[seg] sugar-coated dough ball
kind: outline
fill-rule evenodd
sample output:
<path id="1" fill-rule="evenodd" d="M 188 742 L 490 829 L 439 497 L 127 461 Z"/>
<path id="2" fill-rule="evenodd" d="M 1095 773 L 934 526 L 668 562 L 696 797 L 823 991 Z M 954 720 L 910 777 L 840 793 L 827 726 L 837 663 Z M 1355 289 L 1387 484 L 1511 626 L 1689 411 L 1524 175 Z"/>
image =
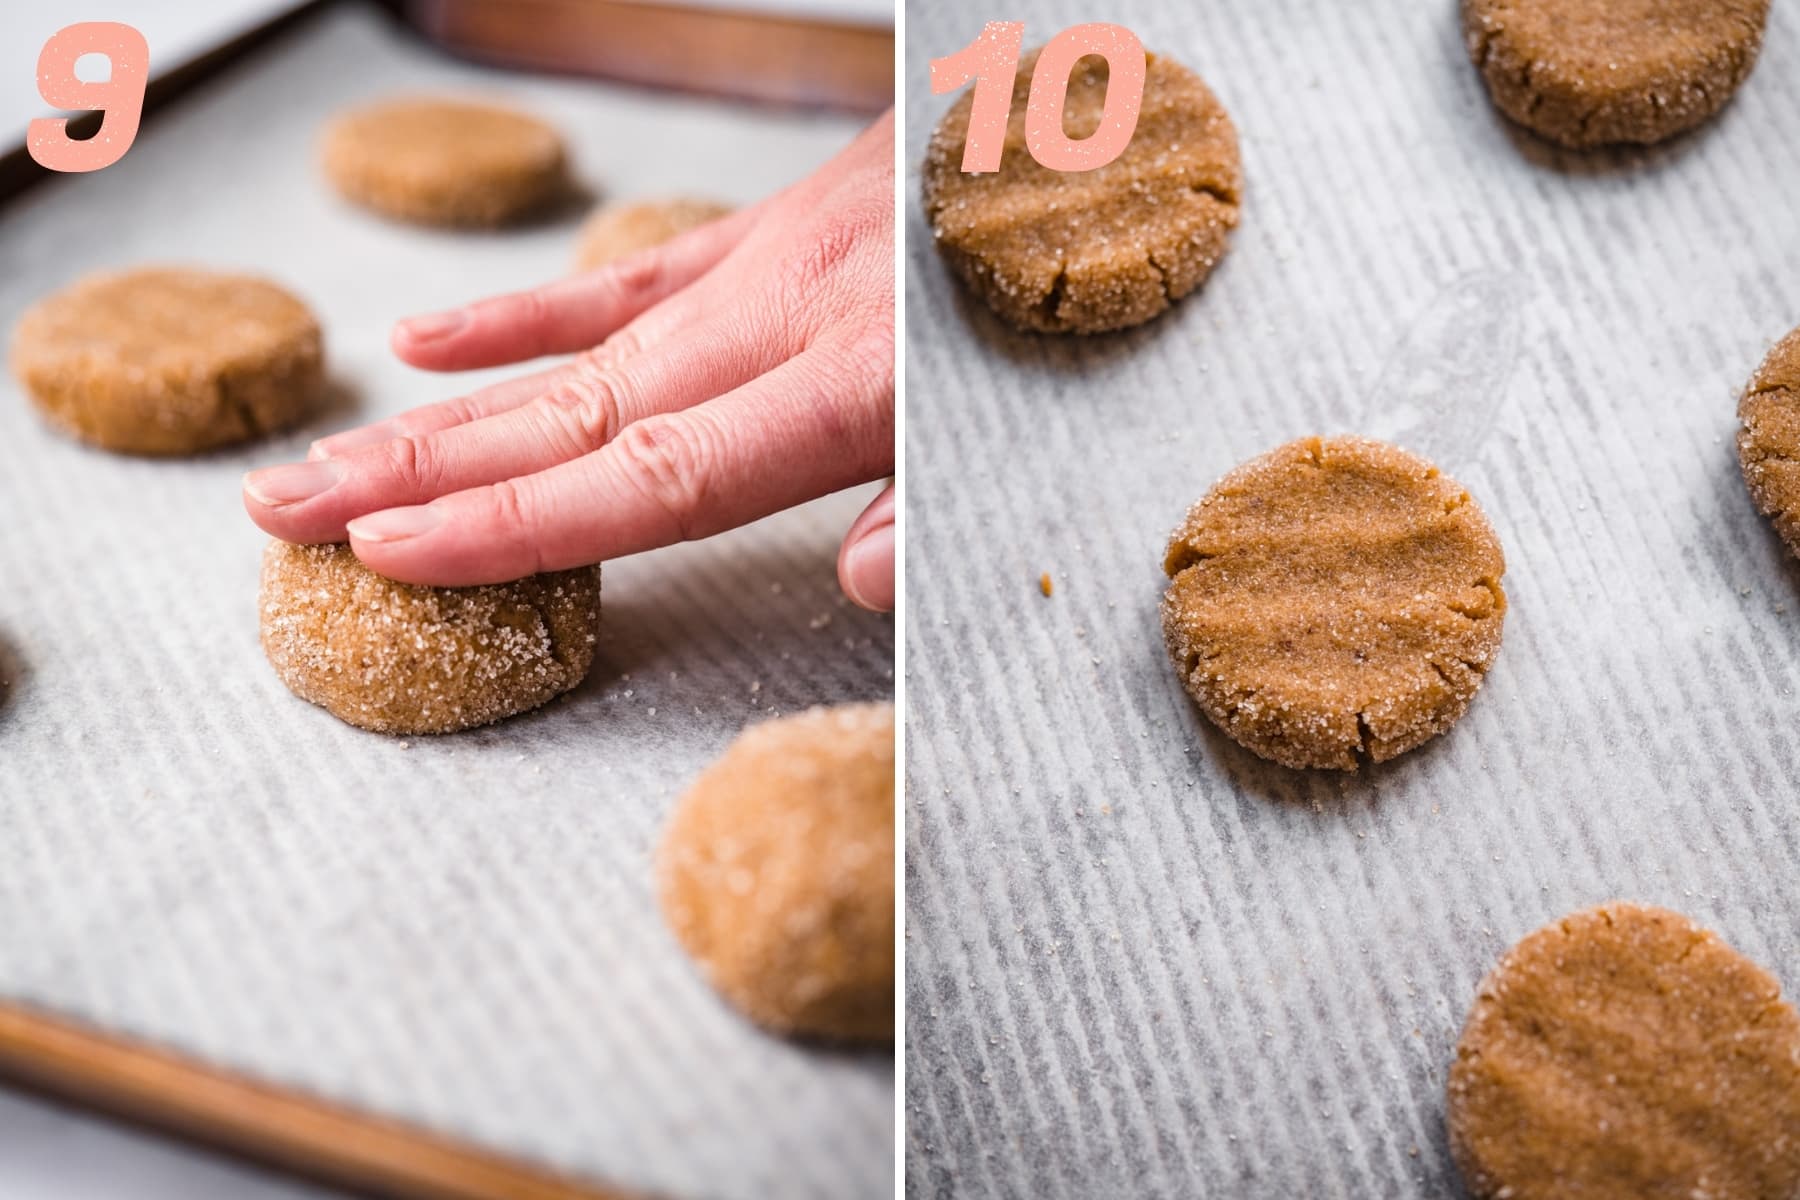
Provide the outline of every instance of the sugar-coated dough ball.
<path id="1" fill-rule="evenodd" d="M 444 733 L 479 726 L 538 707 L 583 681 L 593 661 L 600 611 L 600 569 L 596 567 L 542 574 L 505 584 L 455 588 L 424 587 L 396 582 L 368 570 L 346 545 L 296 545 L 273 540 L 264 553 L 261 587 L 261 639 L 268 660 L 289 690 L 359 728 L 394 734 Z"/>
<path id="2" fill-rule="evenodd" d="M 1506 954 L 1480 985 L 1448 1077 L 1448 1114 L 1452 1151 L 1476 1200 L 1791 1200 L 1800 1196 L 1800 1015 L 1782 999 L 1776 978 L 1685 917 L 1664 909 L 1617 902 L 1572 914 L 1528 936 Z"/>
<path id="3" fill-rule="evenodd" d="M 323 344 L 319 324 L 306 305 L 285 290 L 262 279 L 187 268 L 151 267 L 87 277 L 36 304 L 23 315 L 12 337 L 12 368 L 49 422 L 83 440 L 113 451 L 150 455 L 187 455 L 239 442 L 294 425 L 312 411 L 323 389 Z"/>
<path id="4" fill-rule="evenodd" d="M 538 118 L 489 104 L 450 99 L 410 98 L 376 103 L 339 116 L 326 128 L 322 150 L 323 168 L 328 178 L 347 199 L 393 218 L 433 226 L 491 227 L 506 224 L 554 200 L 567 186 L 565 151 L 559 133 Z"/>
<path id="5" fill-rule="evenodd" d="M 1500 580 L 1505 567 L 1501 547 L 1484 514 L 1462 487 L 1418 456 L 1369 438 L 1337 437 L 1294 441 L 1234 469 L 1194 506 L 1169 543 L 1163 566 L 1171 581 L 1161 610 L 1165 643 L 1183 683 L 1208 717 L 1245 748 L 1287 766 L 1356 769 L 1360 756 L 1384 762 L 1447 730 L 1465 711 L 1498 652 L 1506 603 Z"/>
<path id="6" fill-rule="evenodd" d="M 576 260 L 577 270 L 588 270 L 667 242 L 682 234 L 730 214 L 731 206 L 707 200 L 677 198 L 607 206 L 593 213 L 584 224 L 579 236 Z"/>
<path id="7" fill-rule="evenodd" d="M 662 905 L 671 927 L 713 985 L 736 1007 L 772 1031 L 832 1039 L 891 1040 L 895 999 L 894 710 L 890 703 L 816 709 L 750 727 L 703 773 L 680 802 L 666 830 L 657 861 Z"/>

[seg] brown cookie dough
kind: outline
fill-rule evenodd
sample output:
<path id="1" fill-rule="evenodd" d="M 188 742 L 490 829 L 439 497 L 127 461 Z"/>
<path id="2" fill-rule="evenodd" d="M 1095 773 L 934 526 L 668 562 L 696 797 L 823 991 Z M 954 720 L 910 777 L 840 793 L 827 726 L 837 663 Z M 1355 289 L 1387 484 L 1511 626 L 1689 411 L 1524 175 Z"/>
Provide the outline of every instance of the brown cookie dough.
<path id="1" fill-rule="evenodd" d="M 1032 73 L 1039 51 L 1032 51 L 1019 64 L 1002 163 L 995 173 L 965 175 L 961 166 L 973 95 L 965 94 L 947 113 L 933 135 L 923 167 L 925 209 L 940 249 L 953 269 L 1004 319 L 1028 331 L 1091 333 L 1119 329 L 1147 321 L 1199 286 L 1226 251 L 1228 233 L 1237 223 L 1242 174 L 1235 132 L 1226 111 L 1198 76 L 1168 59 L 1150 54 L 1139 122 L 1128 148 L 1109 165 L 1086 172 L 1057 172 L 1037 164 L 1026 147 L 1024 127 Z M 1082 58 L 1071 75 L 1063 128 L 1071 139 L 1088 137 L 1099 125 L 1109 72 L 1102 58 Z"/>
<path id="2" fill-rule="evenodd" d="M 1463 22 L 1470 58 L 1480 70 L 1496 106 L 1511 119 L 1564 146 L 1582 149 L 1613 143 L 1653 143 L 1698 125 L 1720 109 L 1751 71 L 1759 51 L 1769 6 L 1768 0 L 1463 0 Z"/>
<path id="3" fill-rule="evenodd" d="M 1367 438 L 1297 440 L 1234 469 L 1194 506 L 1169 543 L 1163 568 L 1173 581 L 1163 600 L 1162 617 L 1166 646 L 1188 690 L 1208 717 L 1245 748 L 1289 767 L 1357 768 L 1359 755 L 1384 762 L 1446 730 L 1464 713 L 1498 651 L 1505 608 L 1502 550 L 1484 515 L 1461 487 L 1418 456 Z"/>
<path id="4" fill-rule="evenodd" d="M 416 223 L 439 226 L 490 227 L 505 224 L 555 199 L 567 186 L 564 146 L 556 130 L 532 116 L 489 105 L 455 100 L 422 98 L 388 100 L 340 116 L 326 128 L 321 155 L 326 175 L 347 199 L 389 216 Z"/>
<path id="5" fill-rule="evenodd" d="M 644 201 L 602 208 L 589 217 L 580 232 L 576 262 L 577 270 L 588 270 L 666 242 L 684 233 L 728 215 L 733 211 L 730 206 L 707 200 L 678 198 L 659 201 Z"/>
<path id="6" fill-rule="evenodd" d="M 1616 902 L 1573 914 L 1524 938 L 1485 978 L 1468 1018 L 1448 1080 L 1448 1116 L 1453 1154 L 1476 1200 L 1791 1200 L 1800 1195 L 1800 1014 L 1780 999 L 1777 979 L 1686 918 L 1663 909 Z"/>
<path id="7" fill-rule="evenodd" d="M 597 567 L 543 574 L 506 584 L 456 588 L 423 587 L 395 582 L 368 570 L 346 545 L 295 545 L 273 540 L 264 553 L 261 581 L 261 641 L 275 672 L 294 693 L 359 728 L 391 734 L 445 733 L 481 725 L 539 707 L 582 682 L 592 664 L 600 612 L 600 571 Z"/>
<path id="8" fill-rule="evenodd" d="M 239 442 L 295 424 L 311 411 L 323 390 L 323 346 L 319 325 L 304 303 L 265 280 L 192 269 L 159 267 L 90 276 L 39 302 L 24 314 L 13 333 L 12 368 L 38 407 L 53 424 L 83 440 L 113 451 L 151 455 L 185 455 Z"/>
<path id="9" fill-rule="evenodd" d="M 893 1037 L 895 906 L 894 881 L 894 710 L 891 704 L 863 704 L 813 710 L 751 727 L 692 785 L 669 821 L 658 857 L 659 892 L 668 924 L 711 982 L 733 1005 L 772 1031 L 834 1039 L 885 1040 Z"/>
<path id="10" fill-rule="evenodd" d="M 1793 554 L 1800 555 L 1800 329 L 1794 330 L 1773 348 L 1749 383 L 1737 409 L 1740 425 L 1737 442 L 1742 473 L 1758 509 L 1772 518 L 1778 532 Z"/>

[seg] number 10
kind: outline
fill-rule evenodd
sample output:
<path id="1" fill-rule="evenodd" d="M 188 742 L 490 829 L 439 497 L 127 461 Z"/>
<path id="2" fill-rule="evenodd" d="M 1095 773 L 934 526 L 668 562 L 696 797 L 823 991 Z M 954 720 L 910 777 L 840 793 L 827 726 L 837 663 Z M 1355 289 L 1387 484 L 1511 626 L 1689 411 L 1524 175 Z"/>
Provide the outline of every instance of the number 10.
<path id="1" fill-rule="evenodd" d="M 1129 144 L 1140 114 L 1147 60 L 1141 43 L 1134 33 L 1116 24 L 1090 23 L 1064 29 L 1042 49 L 1033 71 L 1025 123 L 1026 144 L 1033 158 L 1048 169 L 1071 172 L 1094 170 L 1115 160 Z M 955 54 L 930 62 L 932 93 L 950 92 L 973 80 L 975 87 L 962 164 L 963 172 L 985 173 L 999 170 L 1023 38 L 1023 22 L 989 22 L 975 40 Z M 1073 141 L 1064 134 L 1063 118 L 1070 75 L 1078 61 L 1089 54 L 1104 57 L 1110 70 L 1100 126 L 1087 138 Z"/>

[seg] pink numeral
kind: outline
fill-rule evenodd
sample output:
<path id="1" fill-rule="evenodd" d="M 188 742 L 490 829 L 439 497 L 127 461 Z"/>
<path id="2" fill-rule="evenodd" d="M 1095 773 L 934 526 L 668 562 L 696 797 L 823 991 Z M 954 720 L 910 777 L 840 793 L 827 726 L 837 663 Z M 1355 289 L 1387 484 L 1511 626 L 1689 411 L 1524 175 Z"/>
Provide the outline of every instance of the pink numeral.
<path id="1" fill-rule="evenodd" d="M 975 89 L 961 169 L 972 174 L 998 171 L 1003 154 L 1007 119 L 1010 112 L 1014 81 L 1021 52 L 1024 26 L 1022 22 L 988 22 L 975 40 L 954 55 L 932 60 L 930 67 L 933 95 L 955 90 L 974 79 Z"/>
<path id="2" fill-rule="evenodd" d="M 1117 24 L 1091 23 L 1065 28 L 1041 51 L 1032 76 L 1025 126 L 1027 147 L 1035 160 L 1050 170 L 1077 172 L 1097 169 L 1116 159 L 1128 146 L 1138 121 L 1145 82 L 1147 59 L 1140 40 L 1132 32 Z M 1063 118 L 1069 80 L 1077 61 L 1090 54 L 1104 57 L 1110 69 L 1100 126 L 1089 136 L 1080 140 L 1069 140 L 1064 131 Z"/>
<path id="3" fill-rule="evenodd" d="M 1131 31 L 1113 23 L 1087 23 L 1062 30 L 1041 52 L 1032 73 L 1025 127 L 1027 148 L 1037 162 L 1052 170 L 1074 172 L 1098 169 L 1116 159 L 1128 146 L 1139 118 L 1148 62 L 1141 42 Z M 1025 29 L 1022 22 L 989 22 L 976 39 L 955 54 L 930 61 L 932 93 L 950 92 L 973 80 L 975 86 L 962 163 L 963 172 L 980 173 L 998 171 L 1003 156 L 1006 130 Z M 1072 140 L 1064 134 L 1063 119 L 1069 80 L 1077 61 L 1090 54 L 1105 58 L 1110 70 L 1100 126 L 1087 138 Z"/>
<path id="4" fill-rule="evenodd" d="M 68 26 L 55 33 L 44 46 L 38 60 L 38 91 L 47 104 L 64 110 L 104 110 L 101 127 L 89 140 L 74 140 L 67 136 L 65 118 L 32 119 L 27 129 L 27 147 L 31 157 L 43 167 L 60 172 L 90 172 L 113 164 L 127 152 L 137 135 L 148 78 L 149 49 L 144 37 L 134 27 L 118 22 L 87 22 Z M 106 55 L 111 66 L 108 80 L 89 84 L 75 75 L 75 62 L 86 54 Z"/>

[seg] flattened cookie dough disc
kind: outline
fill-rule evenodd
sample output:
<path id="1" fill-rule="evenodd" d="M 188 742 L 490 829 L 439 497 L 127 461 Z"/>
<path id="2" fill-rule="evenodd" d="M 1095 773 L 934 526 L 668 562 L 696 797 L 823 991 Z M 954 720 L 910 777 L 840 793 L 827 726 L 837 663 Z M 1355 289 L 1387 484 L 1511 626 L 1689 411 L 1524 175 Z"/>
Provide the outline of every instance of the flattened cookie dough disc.
<path id="1" fill-rule="evenodd" d="M 295 545 L 273 540 L 264 553 L 261 584 L 261 638 L 266 655 L 283 683 L 294 693 L 359 728 L 391 734 L 444 733 L 482 725 L 541 706 L 581 682 L 592 664 L 600 611 L 599 567 L 542 574 L 506 584 L 458 588 L 423 587 L 395 582 L 368 570 L 346 545 Z"/>
<path id="2" fill-rule="evenodd" d="M 707 200 L 677 198 L 609 206 L 599 210 L 588 219 L 580 233 L 576 263 L 578 270 L 588 270 L 669 241 L 682 234 L 730 214 L 733 210 L 730 206 Z"/>
<path id="3" fill-rule="evenodd" d="M 1780 998 L 1777 979 L 1677 912 L 1626 903 L 1614 903 L 1576 913 L 1530 935 L 1513 948 L 1482 982 L 1447 1080 L 1452 1151 L 1475 1200 L 1791 1200 L 1800 1194 L 1800 1015 Z"/>
<path id="4" fill-rule="evenodd" d="M 1796 329 L 1774 347 L 1751 380 L 1738 407 L 1740 430 L 1737 439 L 1741 468 L 1751 494 L 1760 511 L 1771 517 L 1780 535 L 1793 553 L 1800 556 L 1800 329 Z"/>
<path id="5" fill-rule="evenodd" d="M 991 174 L 965 174 L 961 168 L 973 91 L 952 107 L 934 132 L 923 167 L 925 208 L 940 250 L 953 268 L 996 313 L 1016 326 L 1034 331 L 1092 333 L 1125 328 L 1151 319 L 1200 285 L 1226 251 L 1228 233 L 1237 223 L 1242 174 L 1235 132 L 1226 111 L 1199 77 L 1167 58 L 1149 55 L 1140 119 L 1128 148 L 1109 165 L 1087 172 L 1057 172 L 1037 164 L 1027 149 L 1024 128 L 1032 73 L 1039 51 L 1032 51 L 1019 64 L 1001 168 Z M 1086 138 L 1099 126 L 1109 72 L 1102 58 L 1081 59 L 1071 76 L 1063 127 L 1070 139 Z"/>
<path id="6" fill-rule="evenodd" d="M 1166 646 L 1188 690 L 1209 718 L 1242 746 L 1286 766 L 1355 769 L 1362 754 L 1378 762 L 1393 758 L 1449 728 L 1465 711 L 1498 651 L 1505 608 L 1502 549 L 1485 517 L 1463 489 L 1422 458 L 1371 439 L 1341 437 L 1295 441 L 1236 468 L 1195 505 L 1171 539 L 1163 567 L 1172 580 L 1161 610 Z"/>
<path id="7" fill-rule="evenodd" d="M 1723 107 L 1754 66 L 1768 14 L 1769 0 L 1463 0 L 1463 20 L 1469 55 L 1480 70 L 1496 106 L 1511 119 L 1553 141 L 1578 150 L 1613 143 L 1655 143 L 1699 124 Z"/>
<path id="8" fill-rule="evenodd" d="M 319 325 L 307 307 L 290 293 L 264 280 L 192 269 L 158 267 L 86 277 L 27 310 L 14 331 L 11 366 L 37 406 L 52 423 L 83 440 L 113 451 L 151 455 L 185 455 L 239 442 L 295 424 L 312 410 L 323 388 L 323 344 Z"/>
<path id="9" fill-rule="evenodd" d="M 821 708 L 750 727 L 697 781 L 681 801 L 667 827 L 657 861 L 662 904 L 669 925 L 715 987 L 740 1010 L 772 1031 L 835 1039 L 886 1040 L 893 1037 L 895 905 L 894 890 L 894 709 L 890 703 Z"/>
<path id="10" fill-rule="evenodd" d="M 546 204 L 564 190 L 567 181 L 564 148 L 557 131 L 534 117 L 495 106 L 455 100 L 422 98 L 390 100 L 344 114 L 332 122 L 324 135 L 322 155 L 326 174 L 345 198 L 389 216 L 414 223 L 441 226 L 486 227 L 502 225 Z"/>

